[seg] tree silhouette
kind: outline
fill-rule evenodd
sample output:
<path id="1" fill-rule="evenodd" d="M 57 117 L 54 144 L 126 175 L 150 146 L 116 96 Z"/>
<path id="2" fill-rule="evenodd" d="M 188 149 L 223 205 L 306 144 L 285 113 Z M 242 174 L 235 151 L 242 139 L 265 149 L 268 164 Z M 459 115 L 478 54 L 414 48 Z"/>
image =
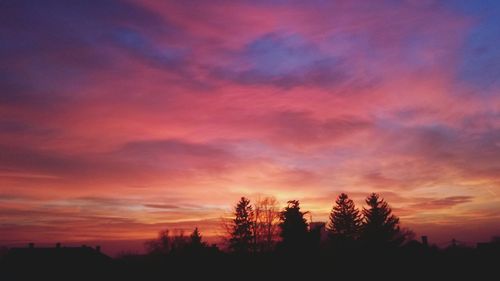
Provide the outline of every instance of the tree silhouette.
<path id="1" fill-rule="evenodd" d="M 359 233 L 361 225 L 361 217 L 359 212 L 356 208 L 354 202 L 350 199 L 349 199 L 347 194 L 341 193 L 336 200 L 335 205 L 330 213 L 328 229 L 330 233 L 332 238 L 336 240 L 347 241 L 352 241 L 358 238 Z"/>
<path id="2" fill-rule="evenodd" d="M 280 214 L 277 200 L 273 197 L 266 197 L 262 198 L 259 198 L 254 205 L 254 225 L 253 229 L 254 239 L 254 243 L 257 251 L 268 252 L 272 250 L 278 235 L 278 226 L 280 218 Z"/>
<path id="3" fill-rule="evenodd" d="M 189 237 L 189 241 L 187 245 L 185 251 L 186 249 L 185 253 L 189 255 L 194 255 L 198 256 L 205 253 L 208 248 L 208 245 L 204 242 L 202 241 L 202 237 L 199 230 L 198 231 L 198 227 L 196 227 L 193 231 Z"/>
<path id="4" fill-rule="evenodd" d="M 146 241 L 145 244 L 146 249 L 149 254 L 158 255 L 166 255 L 175 252 L 182 252 L 186 247 L 189 243 L 188 237 L 184 235 L 184 231 L 181 230 L 180 232 L 174 233 L 167 229 L 159 231 L 157 238 L 152 240 Z"/>
<path id="5" fill-rule="evenodd" d="M 305 247 L 308 239 L 308 225 L 306 220 L 304 216 L 307 212 L 300 211 L 299 200 L 292 200 L 287 202 L 288 204 L 287 206 L 281 214 L 281 218 L 282 222 L 280 224 L 281 231 L 280 235 L 282 238 L 282 244 L 285 248 L 292 249 L 300 248 Z"/>
<path id="6" fill-rule="evenodd" d="M 201 248 L 205 246 L 205 243 L 202 242 L 202 237 L 198 229 L 198 227 L 196 227 L 190 236 L 190 246 L 193 248 Z"/>
<path id="7" fill-rule="evenodd" d="M 180 230 L 180 232 L 172 237 L 172 247 L 171 251 L 173 252 L 177 252 L 179 253 L 184 251 L 187 247 L 189 243 L 189 237 L 186 236 L 184 232 L 184 230 Z"/>
<path id="8" fill-rule="evenodd" d="M 392 210 L 384 200 L 379 198 L 379 194 L 372 193 L 365 201 L 369 208 L 363 208 L 363 222 L 361 230 L 361 239 L 370 246 L 395 246 L 399 245 L 404 241 L 404 237 L 401 233 L 399 225 L 399 220 L 396 216 L 392 215 Z"/>
<path id="9" fill-rule="evenodd" d="M 163 255 L 167 254 L 171 251 L 172 245 L 172 240 L 170 236 L 170 230 L 166 229 L 164 230 L 159 231 L 158 236 L 156 239 L 150 240 L 145 242 L 145 246 L 148 253 L 150 254 L 154 254 L 158 255 L 159 254 Z"/>
<path id="10" fill-rule="evenodd" d="M 234 252 L 243 253 L 249 252 L 252 247 L 253 237 L 252 226 L 253 228 L 254 215 L 252 206 L 250 204 L 250 200 L 244 197 L 242 197 L 235 207 L 234 218 L 232 222 L 231 236 L 229 241 L 230 247 Z"/>

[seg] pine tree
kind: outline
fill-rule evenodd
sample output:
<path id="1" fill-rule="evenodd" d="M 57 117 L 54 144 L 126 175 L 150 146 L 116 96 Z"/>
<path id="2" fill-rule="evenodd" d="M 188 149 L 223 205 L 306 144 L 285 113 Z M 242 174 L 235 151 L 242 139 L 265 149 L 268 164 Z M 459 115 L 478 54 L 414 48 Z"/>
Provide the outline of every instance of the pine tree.
<path id="1" fill-rule="evenodd" d="M 201 248 L 205 245 L 204 244 L 202 241 L 202 237 L 198 229 L 198 227 L 196 227 L 193 232 L 190 236 L 190 246 L 194 248 Z"/>
<path id="2" fill-rule="evenodd" d="M 363 208 L 363 221 L 361 235 L 361 239 L 370 246 L 395 246 L 400 245 L 403 241 L 405 236 L 401 234 L 399 223 L 399 218 L 393 215 L 391 209 L 383 199 L 379 199 L 379 195 L 373 192 L 365 201 L 369 208 Z"/>
<path id="3" fill-rule="evenodd" d="M 232 222 L 231 236 L 229 241 L 230 243 L 230 247 L 234 252 L 243 253 L 249 252 L 251 248 L 253 239 L 253 234 L 252 230 L 254 218 L 253 220 L 254 215 L 252 206 L 250 205 L 250 201 L 244 197 L 242 197 L 235 207 L 234 218 Z"/>
<path id="4" fill-rule="evenodd" d="M 353 240 L 357 239 L 359 234 L 361 223 L 361 218 L 360 214 L 353 201 L 349 199 L 347 194 L 343 193 L 338 196 L 338 197 L 332 210 L 330 214 L 330 221 L 328 227 L 328 229 L 332 237 L 343 241 L 348 240 Z"/>
<path id="5" fill-rule="evenodd" d="M 300 210 L 299 201 L 295 200 L 291 200 L 293 201 L 288 201 L 288 205 L 285 209 L 281 214 L 281 218 L 282 222 L 280 224 L 281 231 L 280 235 L 282 238 L 282 245 L 286 248 L 300 248 L 306 246 L 307 241 L 308 237 L 308 225 L 306 220 L 303 216 L 308 212 L 301 212 Z"/>

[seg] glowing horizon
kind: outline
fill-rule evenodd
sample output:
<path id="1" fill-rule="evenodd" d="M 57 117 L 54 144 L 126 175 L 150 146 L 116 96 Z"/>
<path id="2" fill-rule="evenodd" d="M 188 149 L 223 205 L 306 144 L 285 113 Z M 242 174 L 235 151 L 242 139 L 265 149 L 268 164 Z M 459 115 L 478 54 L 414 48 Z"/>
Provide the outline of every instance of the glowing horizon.
<path id="1" fill-rule="evenodd" d="M 219 234 L 220 217 L 228 213 L 240 197 L 275 196 L 282 203 L 297 198 L 304 209 L 312 212 L 314 221 L 325 221 L 337 195 L 345 191 L 361 209 L 365 196 L 375 191 L 387 200 L 404 226 L 433 240 L 481 241 L 500 233 L 500 56 L 500 4 L 490 1 L 469 4 L 464 1 L 246 1 L 113 1 L 49 1 L 5 1 L 0 4 L 0 126 L 0 243 L 140 239 L 151 238 L 162 228 L 191 230 L 197 225 L 206 237 Z"/>

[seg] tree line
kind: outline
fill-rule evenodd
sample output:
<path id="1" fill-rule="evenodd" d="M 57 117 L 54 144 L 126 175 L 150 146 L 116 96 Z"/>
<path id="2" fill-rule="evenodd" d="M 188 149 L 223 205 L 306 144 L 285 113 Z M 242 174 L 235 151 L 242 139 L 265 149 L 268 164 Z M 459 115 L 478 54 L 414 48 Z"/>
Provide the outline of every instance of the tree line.
<path id="1" fill-rule="evenodd" d="M 303 250 L 317 247 L 321 240 L 321 226 L 316 228 L 308 224 L 305 216 L 308 212 L 301 211 L 300 202 L 296 200 L 288 201 L 286 208 L 274 215 L 262 214 L 262 210 L 276 209 L 260 202 L 254 205 L 243 196 L 234 208 L 234 217 L 232 221 L 229 242 L 229 248 L 235 252 L 245 253 L 255 251 L 269 250 L 275 248 L 282 250 Z M 338 248 L 359 245 L 370 247 L 395 247 L 401 245 L 412 232 L 401 230 L 398 217 L 393 214 L 387 202 L 375 193 L 370 194 L 365 201 L 368 207 L 360 211 L 346 193 L 342 193 L 337 198 L 331 211 L 326 229 L 331 245 Z M 269 229 L 277 229 L 278 237 L 271 233 Z"/>
<path id="2" fill-rule="evenodd" d="M 393 214 L 391 209 L 387 202 L 376 193 L 370 194 L 365 201 L 367 207 L 358 209 L 346 193 L 341 193 L 336 199 L 329 216 L 329 219 L 324 231 L 322 223 L 308 223 L 306 216 L 309 212 L 302 211 L 298 200 L 289 200 L 283 210 L 279 208 L 277 200 L 273 197 L 266 197 L 253 203 L 246 197 L 242 197 L 233 208 L 232 218 L 224 223 L 227 234 L 225 238 L 229 251 L 240 254 L 261 253 L 276 251 L 303 251 L 317 249 L 323 246 L 334 248 L 338 250 L 362 247 L 377 247 L 394 248 L 399 246 L 412 237 L 412 231 L 401 229 L 399 218 Z M 173 252 L 200 251 L 206 250 L 210 246 L 203 242 L 199 231 L 197 227 L 190 236 L 186 236 L 182 233 L 172 236 L 168 230 L 160 232 L 158 238 L 147 242 L 146 246 L 149 253 L 155 253 L 164 254 Z M 324 241 L 322 235 L 326 232 L 328 240 Z"/>
<path id="3" fill-rule="evenodd" d="M 387 202 L 377 194 L 370 194 L 365 201 L 365 207 L 358 208 L 347 194 L 342 193 L 336 198 L 326 223 L 311 222 L 306 219 L 309 213 L 303 210 L 298 200 L 290 200 L 282 209 L 274 198 L 268 197 L 251 201 L 243 196 L 234 206 L 231 216 L 222 223 L 226 230 L 227 251 L 220 251 L 218 246 L 206 244 L 198 228 L 186 235 L 182 232 L 162 230 L 156 239 L 146 242 L 147 254 L 125 253 L 114 259 L 103 257 L 102 253 L 83 248 L 83 257 L 65 252 L 64 248 L 19 248 L 17 252 L 25 255 L 16 255 L 16 249 L 0 258 L 0 275 L 8 280 L 32 280 L 41 276 L 48 280 L 81 278 L 81 280 L 97 279 L 108 280 L 157 280 L 173 276 L 181 276 L 185 279 L 196 279 L 239 280 L 278 279 L 303 280 L 332 278 L 369 279 L 382 279 L 416 277 L 420 279 L 439 278 L 449 280 L 470 275 L 474 279 L 486 279 L 477 276 L 498 276 L 498 262 L 500 258 L 500 238 L 471 249 L 455 243 L 443 249 L 427 245 L 425 238 L 421 243 L 412 239 L 412 233 L 401 228 L 399 218 L 393 214 Z M 76 248 L 77 252 L 82 254 L 82 249 Z"/>

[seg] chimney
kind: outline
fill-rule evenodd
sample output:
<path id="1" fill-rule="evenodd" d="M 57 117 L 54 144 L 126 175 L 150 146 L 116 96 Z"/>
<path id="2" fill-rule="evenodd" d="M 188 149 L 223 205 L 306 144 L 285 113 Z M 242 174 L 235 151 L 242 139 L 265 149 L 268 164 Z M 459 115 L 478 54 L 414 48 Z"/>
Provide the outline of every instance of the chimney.
<path id="1" fill-rule="evenodd" d="M 428 244 L 428 238 L 429 237 L 425 236 L 420 237 L 422 238 L 422 242 L 423 246 L 426 246 L 427 248 Z"/>
<path id="2" fill-rule="evenodd" d="M 101 250 L 101 248 L 98 244 L 95 249 L 96 249 L 97 252 L 100 252 Z"/>
<path id="3" fill-rule="evenodd" d="M 28 244 L 29 249 L 30 248 L 34 248 L 34 245 L 36 245 L 32 242 Z"/>
<path id="4" fill-rule="evenodd" d="M 56 243 L 56 248 L 60 248 L 61 247 L 61 243 L 57 242 L 59 243 Z"/>

